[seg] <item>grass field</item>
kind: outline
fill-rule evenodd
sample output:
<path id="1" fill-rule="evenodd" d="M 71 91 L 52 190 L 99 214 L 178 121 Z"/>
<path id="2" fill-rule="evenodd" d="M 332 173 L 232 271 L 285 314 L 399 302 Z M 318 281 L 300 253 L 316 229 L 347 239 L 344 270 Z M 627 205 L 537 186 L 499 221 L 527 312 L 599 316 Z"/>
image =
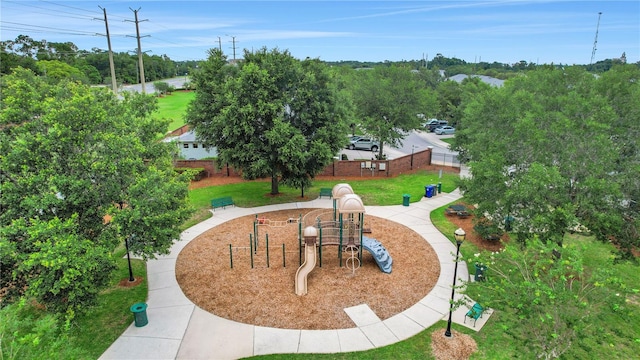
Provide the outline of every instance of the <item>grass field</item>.
<path id="1" fill-rule="evenodd" d="M 458 174 L 452 174 L 444 173 L 440 180 L 437 172 L 420 171 L 413 174 L 400 175 L 391 179 L 387 178 L 381 178 L 374 180 L 348 181 L 355 193 L 362 198 L 364 205 L 395 205 L 402 204 L 404 194 L 409 194 L 411 203 L 418 201 L 425 195 L 425 185 L 442 183 L 442 191 L 451 193 L 457 186 Z M 190 202 L 197 209 L 210 207 L 210 199 L 226 196 L 231 196 L 238 207 L 254 207 L 266 205 L 301 201 L 300 197 L 301 191 L 284 185 L 279 187 L 280 192 L 279 196 L 270 196 L 271 185 L 269 181 L 260 180 L 220 186 L 201 188 L 190 191 Z M 305 190 L 305 198 L 309 200 L 317 198 L 321 188 L 330 188 L 339 183 L 344 183 L 344 180 L 337 179 L 335 180 L 317 180 L 313 182 L 313 186 Z"/>
<path id="2" fill-rule="evenodd" d="M 154 118 L 159 119 L 170 119 L 171 121 L 168 128 L 169 131 L 175 130 L 185 124 L 186 109 L 189 102 L 195 98 L 195 92 L 176 91 L 169 95 L 158 98 L 158 110 L 153 115 Z"/>

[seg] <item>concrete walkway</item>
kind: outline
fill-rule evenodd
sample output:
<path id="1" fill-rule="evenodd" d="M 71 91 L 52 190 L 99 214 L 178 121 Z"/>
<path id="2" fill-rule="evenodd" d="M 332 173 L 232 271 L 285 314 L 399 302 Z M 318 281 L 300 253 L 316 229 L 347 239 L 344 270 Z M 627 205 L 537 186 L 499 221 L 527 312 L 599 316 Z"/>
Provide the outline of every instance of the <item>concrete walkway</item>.
<path id="1" fill-rule="evenodd" d="M 175 262 L 180 251 L 193 239 L 204 232 L 229 220 L 248 215 L 287 209 L 332 208 L 332 199 L 321 199 L 305 202 L 266 206 L 255 208 L 230 208 L 215 211 L 213 217 L 184 231 L 179 242 L 174 243 L 170 254 L 148 262 L 147 269 L 149 291 L 147 305 L 148 325 L 138 328 L 133 324 L 106 350 L 100 359 L 235 359 L 257 355 L 280 353 L 334 353 L 366 350 L 399 342 L 415 335 L 441 320 L 447 320 L 454 269 L 455 246 L 432 225 L 429 216 L 430 211 L 461 198 L 457 190 L 449 194 L 443 193 L 431 198 L 423 198 L 407 207 L 401 205 L 389 206 L 365 206 L 366 214 L 391 220 L 407 226 L 423 237 L 435 250 L 442 269 L 436 285 L 427 296 L 405 311 L 383 321 L 365 304 L 344 309 L 354 322 L 354 327 L 335 330 L 297 330 L 269 328 L 227 320 L 205 311 L 194 305 L 182 292 L 175 278 Z M 479 331 L 491 313 L 485 315 L 473 326 L 468 319 L 464 325 L 464 318 L 467 308 L 463 306 L 453 313 L 453 321 Z M 465 262 L 460 262 L 458 268 L 458 283 L 469 280 L 469 274 Z"/>

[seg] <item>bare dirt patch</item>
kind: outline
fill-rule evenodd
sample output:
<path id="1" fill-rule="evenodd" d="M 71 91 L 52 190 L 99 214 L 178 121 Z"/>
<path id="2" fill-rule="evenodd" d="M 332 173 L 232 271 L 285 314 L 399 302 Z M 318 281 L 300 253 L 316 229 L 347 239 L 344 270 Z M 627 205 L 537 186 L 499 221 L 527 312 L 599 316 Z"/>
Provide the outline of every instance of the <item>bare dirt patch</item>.
<path id="1" fill-rule="evenodd" d="M 403 225 L 383 219 L 365 215 L 365 228 L 371 228 L 372 233 L 366 235 L 381 242 L 393 258 L 393 269 L 391 274 L 382 273 L 369 252 L 364 251 L 361 267 L 354 272 L 345 266 L 339 267 L 337 246 L 323 246 L 322 251 L 322 267 L 316 267 L 308 278 L 308 295 L 300 296 L 295 295 L 294 278 L 300 263 L 296 223 L 280 227 L 259 226 L 259 245 L 252 270 L 249 248 L 249 235 L 252 231 L 255 216 L 248 216 L 229 221 L 206 232 L 191 242 L 180 254 L 176 263 L 176 277 L 185 295 L 200 307 L 214 314 L 231 320 L 263 326 L 293 329 L 331 329 L 348 328 L 356 326 L 344 311 L 347 307 L 366 304 L 383 320 L 399 313 L 416 304 L 435 286 L 440 270 L 438 259 L 432 247 L 418 234 Z M 313 209 L 297 209 L 260 214 L 268 219 L 281 221 L 302 216 Z M 268 268 L 265 249 L 267 232 L 270 246 Z M 230 243 L 234 249 L 232 270 L 230 264 Z M 351 254 L 343 253 L 343 262 Z M 284 260 L 282 244 L 286 244 Z"/>

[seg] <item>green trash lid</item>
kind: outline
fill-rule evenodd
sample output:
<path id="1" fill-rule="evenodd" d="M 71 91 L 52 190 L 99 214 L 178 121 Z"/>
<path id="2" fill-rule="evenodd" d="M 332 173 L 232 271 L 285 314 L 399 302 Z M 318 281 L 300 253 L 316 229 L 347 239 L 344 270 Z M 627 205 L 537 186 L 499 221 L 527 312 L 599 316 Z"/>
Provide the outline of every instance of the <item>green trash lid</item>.
<path id="1" fill-rule="evenodd" d="M 140 303 L 133 304 L 130 309 L 133 312 L 141 312 L 146 310 L 147 306 L 147 304 L 145 303 L 140 302 Z"/>

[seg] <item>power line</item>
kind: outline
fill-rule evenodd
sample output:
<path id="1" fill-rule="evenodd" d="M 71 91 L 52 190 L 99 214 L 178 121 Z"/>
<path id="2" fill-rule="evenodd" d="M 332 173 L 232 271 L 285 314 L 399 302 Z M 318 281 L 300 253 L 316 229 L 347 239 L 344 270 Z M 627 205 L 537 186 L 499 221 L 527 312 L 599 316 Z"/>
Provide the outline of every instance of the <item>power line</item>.
<path id="1" fill-rule="evenodd" d="M 64 34 L 85 35 L 101 35 L 103 34 L 98 34 L 94 32 L 81 31 L 79 30 L 65 29 L 42 26 L 27 24 L 11 22 L 4 21 L 0 21 L 0 24 L 7 24 L 17 26 L 36 28 L 36 29 L 51 30 L 58 31 Z"/>
<path id="2" fill-rule="evenodd" d="M 67 14 L 68 14 L 76 16 L 84 17 L 88 19 L 93 19 L 87 15 L 69 12 L 64 11 L 60 10 L 54 10 L 50 8 L 38 6 L 36 5 L 27 4 L 20 2 L 7 0 L 3 0 L 3 2 L 5 2 L 15 4 L 26 7 L 39 9 L 47 11 L 49 11 L 50 16 L 52 11 L 55 11 L 57 17 L 60 13 Z M 96 16 L 100 13 L 95 12 L 90 12 Z"/>
<path id="3" fill-rule="evenodd" d="M 87 12 L 93 14 L 95 14 L 95 12 L 90 10 L 79 8 L 67 5 L 55 3 L 51 1 L 42 0 L 38 0 L 41 2 L 48 3 L 59 6 L 68 8 L 82 11 Z"/>
<path id="4" fill-rule="evenodd" d="M 74 21 L 68 21 L 64 24 L 72 24 L 74 27 L 82 24 L 77 20 L 102 20 L 103 13 L 78 7 L 47 0 L 39 0 L 39 4 L 29 3 L 25 3 L 13 0 L 1 0 L 3 4 L 3 8 L 7 8 L 6 4 L 12 4 L 8 7 L 17 11 L 53 16 L 57 18 L 74 19 Z M 78 30 L 81 26 L 72 29 L 50 26 L 35 25 L 16 21 L 13 22 L 0 20 L 0 28 L 3 31 L 11 31 L 20 32 L 26 35 L 30 33 L 37 34 L 50 34 L 74 36 L 107 36 L 103 33 Z M 139 34 L 135 37 L 149 37 L 151 46 L 160 48 L 165 47 L 199 47 L 199 45 L 192 46 L 163 38 L 149 35 L 141 36 Z M 111 38 L 120 38 L 133 37 L 129 35 L 111 34 Z M 167 30 L 171 30 L 166 26 L 154 22 L 155 25 Z M 129 21 L 126 17 L 110 15 L 110 18 L 116 17 Z M 235 53 L 236 48 L 236 40 L 234 36 L 233 47 Z"/>

